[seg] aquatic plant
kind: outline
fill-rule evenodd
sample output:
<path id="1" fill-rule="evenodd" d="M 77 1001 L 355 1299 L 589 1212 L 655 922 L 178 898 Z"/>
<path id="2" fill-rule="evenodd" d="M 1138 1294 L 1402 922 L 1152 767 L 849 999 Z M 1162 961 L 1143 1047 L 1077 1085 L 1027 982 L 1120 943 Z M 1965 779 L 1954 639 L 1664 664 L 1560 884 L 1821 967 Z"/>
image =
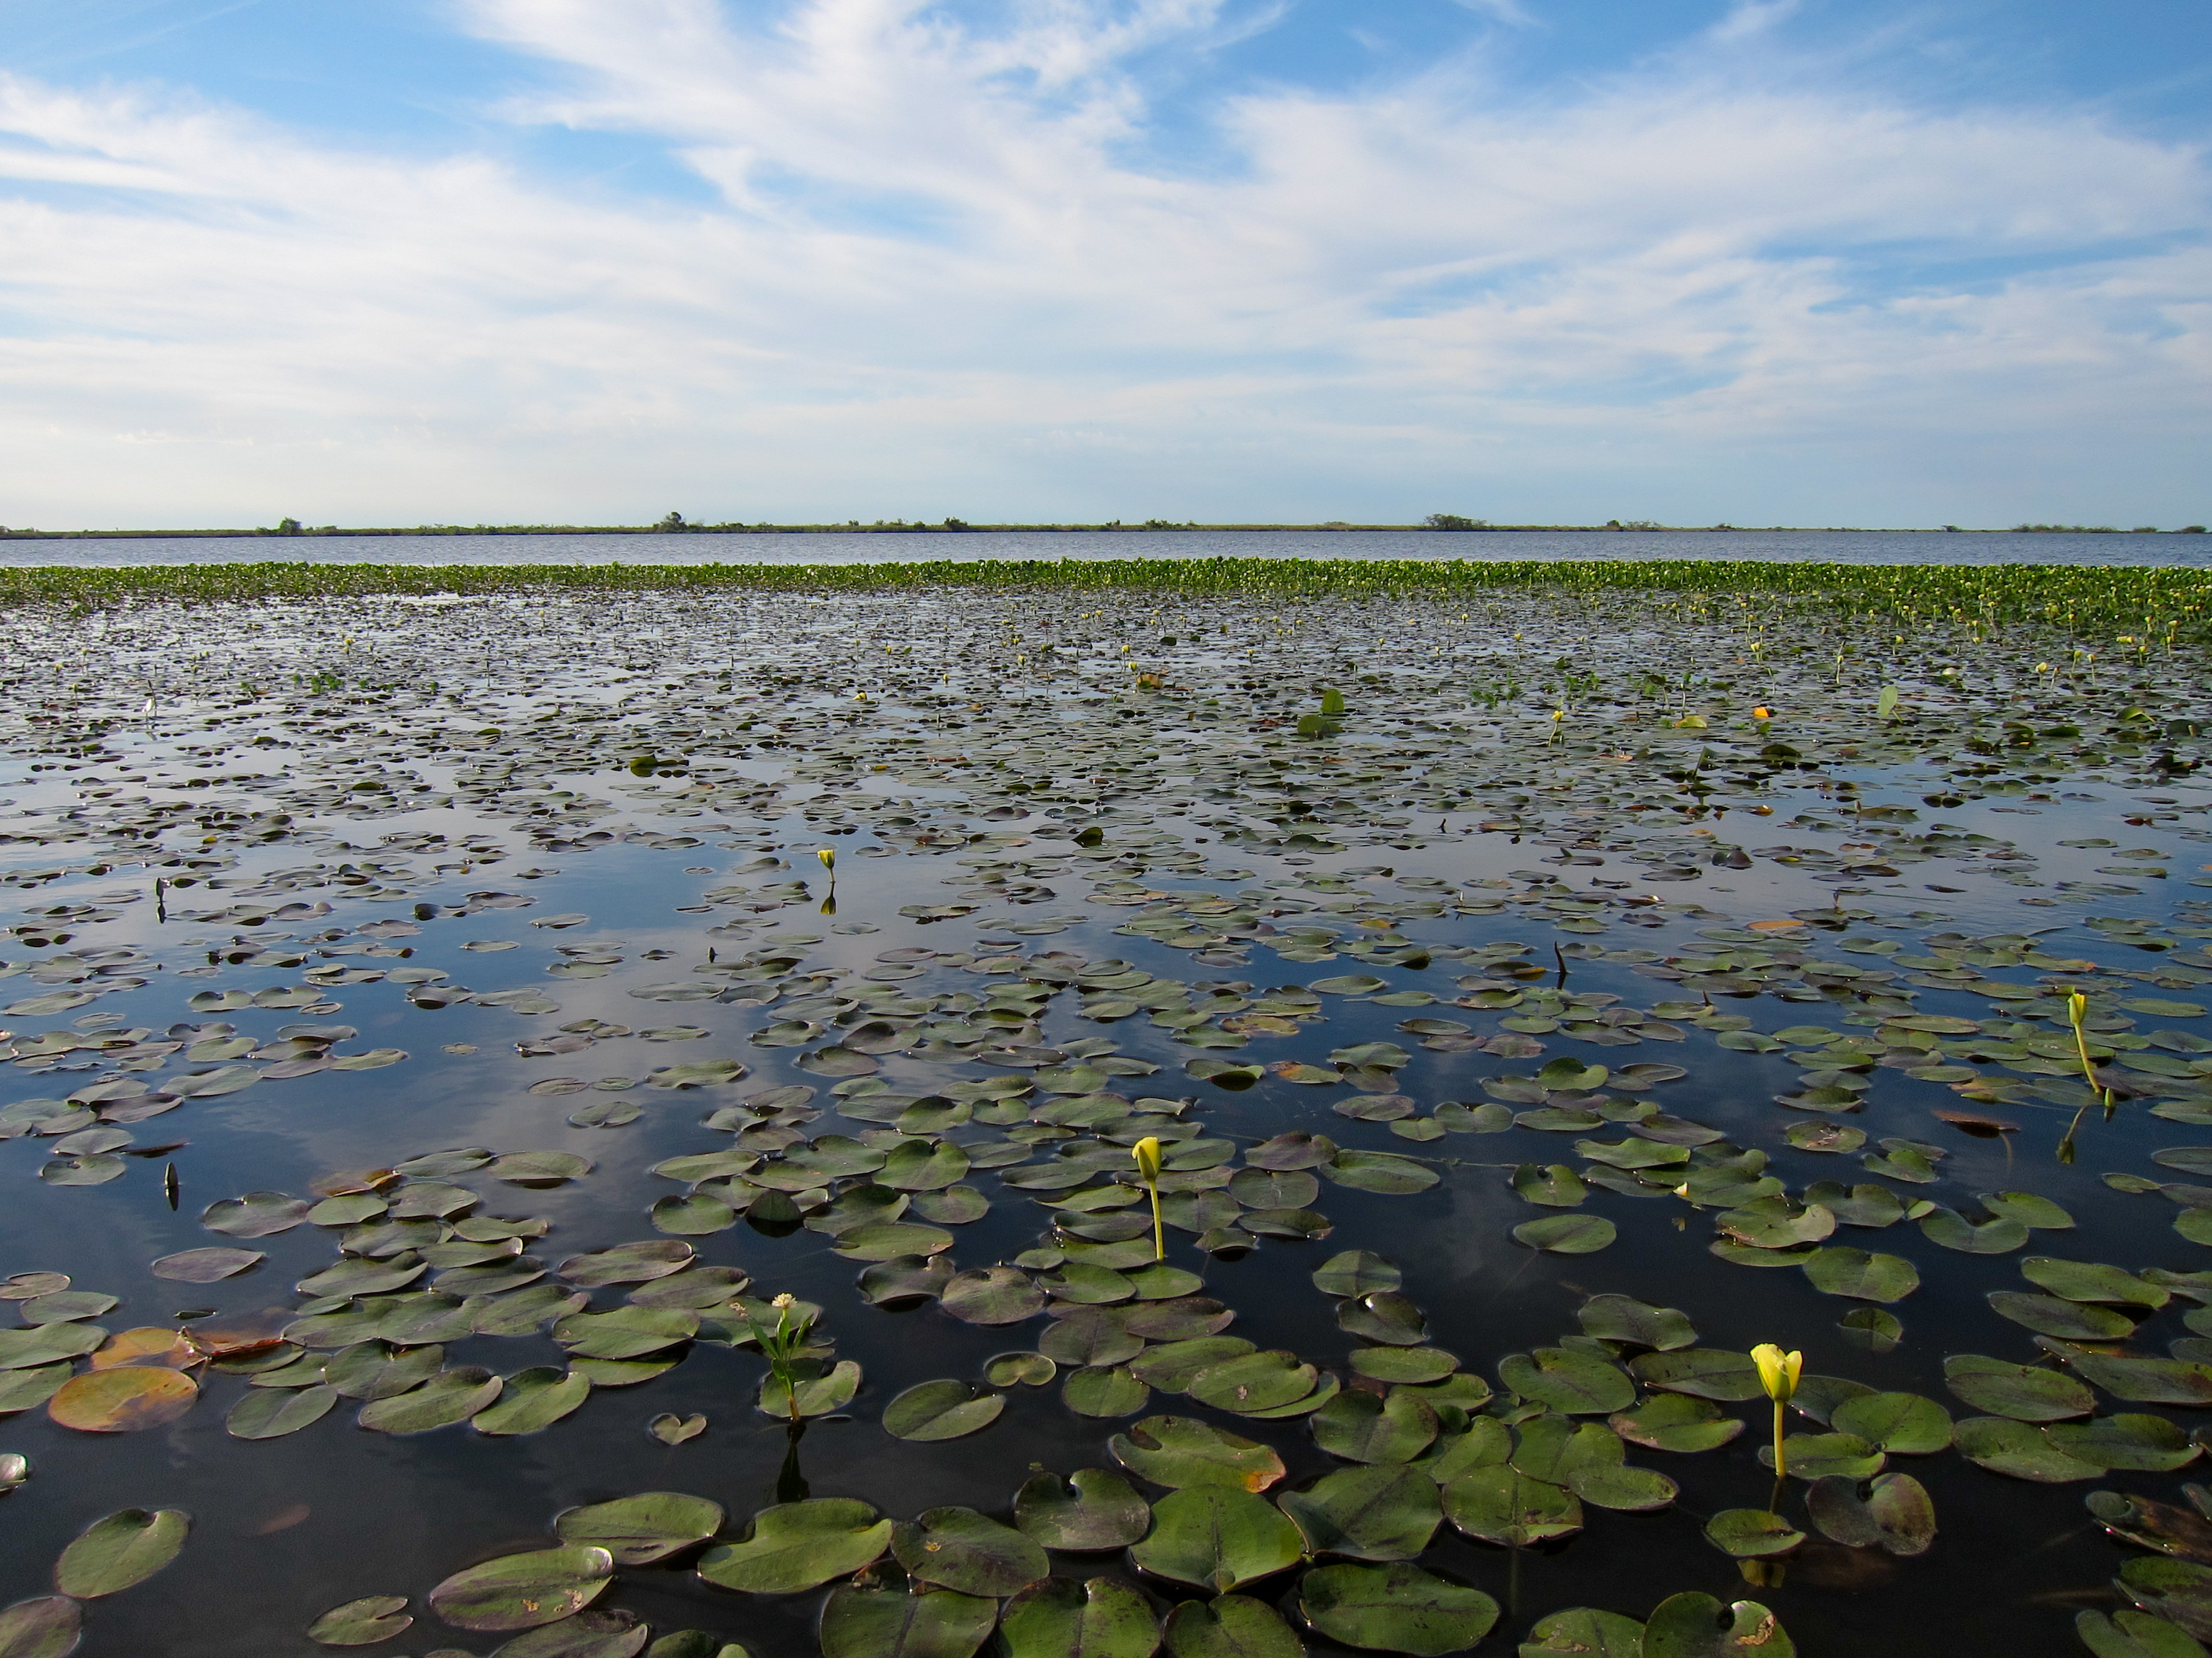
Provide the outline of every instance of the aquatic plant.
<path id="1" fill-rule="evenodd" d="M 1760 1344 L 1752 1348 L 1750 1355 L 1756 1368 L 1759 1385 L 1772 1404 L 1772 1445 L 1775 1472 L 1778 1480 L 1787 1476 L 1785 1442 L 1785 1408 L 1797 1391 L 1803 1364 L 1802 1351 L 1784 1351 L 1777 1344 Z"/>
<path id="2" fill-rule="evenodd" d="M 1132 1155 L 1150 1198 L 1152 1210 L 1156 1260 L 1165 1260 L 1164 1242 L 1158 1184 L 1162 1169 L 1161 1145 L 1157 1137 L 1148 1135 L 1138 1140 L 1132 1149 Z"/>

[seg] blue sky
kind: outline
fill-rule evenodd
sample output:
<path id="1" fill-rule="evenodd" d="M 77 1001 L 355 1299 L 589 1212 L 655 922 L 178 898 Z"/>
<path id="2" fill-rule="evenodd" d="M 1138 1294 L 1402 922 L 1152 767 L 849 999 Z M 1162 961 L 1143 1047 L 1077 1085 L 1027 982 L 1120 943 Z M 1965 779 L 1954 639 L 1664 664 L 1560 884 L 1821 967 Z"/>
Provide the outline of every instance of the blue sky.
<path id="1" fill-rule="evenodd" d="M 2021 0 L 0 0 L 0 522 L 42 527 L 449 522 L 934 519 L 1405 521 L 1441 509 L 1511 521 L 1936 524 L 2204 522 L 2212 358 L 2206 138 L 2212 11 L 2197 0 L 2097 7 Z"/>

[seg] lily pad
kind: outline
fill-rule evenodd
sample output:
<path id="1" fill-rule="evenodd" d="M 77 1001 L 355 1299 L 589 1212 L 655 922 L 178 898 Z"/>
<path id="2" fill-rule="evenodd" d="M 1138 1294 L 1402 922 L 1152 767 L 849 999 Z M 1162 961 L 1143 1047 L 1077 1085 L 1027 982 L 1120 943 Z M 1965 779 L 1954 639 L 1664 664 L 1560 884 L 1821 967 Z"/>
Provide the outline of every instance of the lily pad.
<path id="1" fill-rule="evenodd" d="M 1772 1612 L 1758 1602 L 1743 1601 L 1724 1604 L 1707 1594 L 1692 1592 L 1673 1595 L 1656 1608 L 1644 1632 L 1644 1658 L 1794 1658 L 1796 1649 Z"/>
<path id="2" fill-rule="evenodd" d="M 1393 1388 L 1383 1397 L 1363 1391 L 1339 1392 L 1310 1418 L 1315 1439 L 1323 1450 L 1351 1461 L 1375 1464 L 1398 1464 L 1410 1461 L 1431 1444 L 1439 1428 L 1436 1413 L 1417 1394 L 1404 1388 Z"/>
<path id="3" fill-rule="evenodd" d="M 1486 1593 L 1406 1564 L 1370 1565 L 1346 1564 L 1323 1566 L 1306 1573 L 1299 1582 L 1296 1605 L 1300 1616 L 1316 1632 L 1340 1643 L 1364 1649 L 1414 1655 L 1416 1658 L 1438 1658 L 1474 1647 L 1495 1625 L 1501 1609 Z"/>
<path id="4" fill-rule="evenodd" d="M 1008 1658 L 1151 1658 L 1161 1640 L 1157 1616 L 1143 1595 L 1132 1587 L 1111 1578 L 1096 1577 L 1081 1583 L 1055 1578 L 1031 1586 L 1006 1603 L 998 1629 Z"/>
<path id="5" fill-rule="evenodd" d="M 724 1520 L 722 1507 L 707 1499 L 677 1492 L 650 1492 L 566 1509 L 556 1518 L 553 1528 L 566 1544 L 598 1546 L 608 1551 L 617 1565 L 638 1565 L 657 1561 L 714 1534 Z"/>
<path id="6" fill-rule="evenodd" d="M 226 1430 L 232 1436 L 246 1440 L 280 1438 L 313 1424 L 335 1408 L 341 1397 L 337 1389 L 322 1384 L 297 1388 L 250 1391 L 232 1408 L 226 1420 Z"/>
<path id="7" fill-rule="evenodd" d="M 1181 1602 L 1170 1612 L 1165 1628 L 1167 1658 L 1303 1658 L 1305 1648 L 1275 1610 L 1261 1601 L 1243 1595 L 1229 1594 L 1207 1601 L 1193 1600 Z"/>
<path id="8" fill-rule="evenodd" d="M 860 1570 L 878 1559 L 890 1546 L 894 1524 L 865 1503 L 848 1498 L 816 1498 L 768 1508 L 755 1515 L 744 1536 L 735 1542 L 718 1545 L 702 1556 L 696 1570 L 700 1577 L 720 1587 L 759 1594 L 793 1594 Z"/>
<path id="9" fill-rule="evenodd" d="M 61 1593 L 80 1600 L 100 1598 L 124 1591 L 151 1577 L 175 1559 L 185 1546 L 192 1521 L 183 1510 L 125 1509 L 92 1523 L 64 1548 L 54 1568 L 54 1584 Z"/>
<path id="10" fill-rule="evenodd" d="M 589 1378 L 580 1373 L 555 1367 L 531 1367 L 507 1378 L 501 1394 L 495 1403 L 479 1411 L 471 1419 L 471 1426 L 479 1432 L 495 1436 L 511 1436 L 539 1432 L 580 1408 L 588 1399 L 593 1387 Z"/>
<path id="11" fill-rule="evenodd" d="M 1044 1309 L 1046 1296 L 1028 1274 L 1013 1266 L 996 1266 L 986 1268 L 973 1268 L 954 1274 L 939 1292 L 938 1300 L 945 1311 L 966 1322 L 987 1327 L 1021 1322 Z"/>
<path id="12" fill-rule="evenodd" d="M 833 1591 L 824 1606 L 817 1635 L 823 1658 L 971 1658 L 991 1632 L 999 1611 L 994 1600 L 940 1588 L 914 1594 L 900 1589 L 860 1587 L 848 1583 Z"/>
<path id="13" fill-rule="evenodd" d="M 1409 1561 L 1423 1552 L 1443 1515 L 1437 1486 L 1429 1477 L 1401 1462 L 1339 1469 L 1304 1491 L 1282 1492 L 1276 1500 L 1304 1536 L 1308 1554 L 1333 1553 L 1356 1559 L 1382 1562 Z M 1340 1394 L 1337 1402 L 1364 1394 Z"/>
<path id="14" fill-rule="evenodd" d="M 1777 1515 L 1763 1509 L 1736 1509 L 1720 1511 L 1706 1522 L 1704 1533 L 1720 1550 L 1735 1558 L 1760 1558 L 1789 1552 L 1803 1541 L 1805 1537 Z"/>
<path id="15" fill-rule="evenodd" d="M 2080 1382 L 2051 1369 L 2023 1365 L 1972 1355 L 1961 1355 L 1945 1361 L 1946 1386 L 1950 1392 L 1978 1411 L 2023 1422 L 2043 1423 L 2089 1415 L 2095 1406 L 2094 1394 Z"/>
<path id="16" fill-rule="evenodd" d="M 444 1371 L 414 1390 L 366 1403 L 357 1417 L 362 1427 L 399 1436 L 422 1433 L 467 1421 L 497 1399 L 504 1384 L 500 1377 L 480 1367 L 469 1366 Z"/>
<path id="17" fill-rule="evenodd" d="M 2031 1423 L 1995 1417 L 1966 1418 L 1956 1424 L 1954 1432 L 1956 1447 L 1966 1458 L 1990 1471 L 2040 1483 L 2059 1483 L 2095 1478 L 2105 1470 L 2098 1464 L 2079 1460 L 2053 1441 L 2044 1429 Z"/>
<path id="18" fill-rule="evenodd" d="M 1254 1492 L 1264 1491 L 1283 1478 L 1285 1469 L 1280 1456 L 1271 1448 L 1193 1418 L 1165 1416 L 1145 1418 L 1109 1442 L 1115 1460 L 1139 1478 L 1173 1489 L 1218 1486 Z"/>
<path id="19" fill-rule="evenodd" d="M 1582 1528 L 1583 1511 L 1579 1500 L 1566 1488 L 1532 1478 L 1507 1464 L 1474 1467 L 1453 1478 L 1443 1489 L 1443 1512 L 1455 1527 L 1468 1535 L 1505 1546 L 1523 1547 L 1547 1539 L 1569 1534 Z"/>
<path id="20" fill-rule="evenodd" d="M 47 1402 L 48 1416 L 61 1425 L 85 1432 L 113 1433 L 137 1431 L 163 1425 L 187 1413 L 199 1396 L 198 1384 L 189 1376 L 170 1369 L 132 1365 L 85 1372 L 67 1381 Z"/>
<path id="21" fill-rule="evenodd" d="M 886 1431 L 898 1438 L 915 1441 L 933 1441 L 958 1438 L 982 1429 L 996 1419 L 1006 1403 L 1005 1394 L 980 1391 L 966 1382 L 949 1379 L 921 1383 L 900 1394 L 885 1406 L 882 1421 Z"/>
<path id="22" fill-rule="evenodd" d="M 1273 1505 L 1248 1490 L 1210 1483 L 1174 1491 L 1154 1505 L 1152 1532 L 1131 1549 L 1131 1559 L 1147 1572 L 1175 1581 L 1224 1593 L 1286 1568 L 1299 1558 L 1304 1547 L 1298 1527 Z"/>
<path id="23" fill-rule="evenodd" d="M 1850 1246 L 1824 1246 L 1803 1263 L 1806 1276 L 1814 1287 L 1828 1294 L 1885 1303 L 1896 1302 L 1912 1293 L 1919 1286 L 1919 1271 L 1910 1260 L 1890 1254 L 1871 1254 Z"/>
<path id="24" fill-rule="evenodd" d="M 899 1563 L 914 1578 L 967 1594 L 1006 1598 L 1048 1576 L 1050 1563 L 1043 1548 L 1021 1532 L 965 1507 L 948 1506 L 925 1509 L 914 1522 L 900 1522 L 894 1529 L 891 1548 Z"/>
<path id="25" fill-rule="evenodd" d="M 210 1246 L 164 1256 L 154 1261 L 149 1269 L 155 1277 L 173 1281 L 198 1284 L 212 1283 L 237 1275 L 258 1265 L 267 1257 L 262 1252 Z"/>
<path id="26" fill-rule="evenodd" d="M 1512 1229 L 1514 1239 L 1532 1248 L 1564 1254 L 1585 1254 L 1603 1249 L 1613 1242 L 1619 1235 L 1614 1223 L 1602 1217 L 1591 1215 L 1562 1215 L 1526 1222 Z"/>
<path id="27" fill-rule="evenodd" d="M 367 1646 L 394 1638 L 413 1625 L 414 1619 L 406 1613 L 407 1596 L 380 1595 L 361 1598 L 331 1608 L 313 1619 L 307 1631 L 307 1637 L 319 1644 L 336 1647 Z"/>
<path id="28" fill-rule="evenodd" d="M 1636 1399 L 1635 1385 L 1627 1374 L 1593 1353 L 1566 1348 L 1539 1348 L 1528 1354 L 1510 1354 L 1499 1361 L 1498 1374 L 1504 1386 L 1523 1397 L 1566 1413 L 1607 1414 L 1626 1409 Z"/>
<path id="29" fill-rule="evenodd" d="M 65 1658 L 76 1649 L 82 1632 L 82 1610 L 77 1602 L 64 1595 L 29 1598 L 0 1609 L 0 1658 Z"/>

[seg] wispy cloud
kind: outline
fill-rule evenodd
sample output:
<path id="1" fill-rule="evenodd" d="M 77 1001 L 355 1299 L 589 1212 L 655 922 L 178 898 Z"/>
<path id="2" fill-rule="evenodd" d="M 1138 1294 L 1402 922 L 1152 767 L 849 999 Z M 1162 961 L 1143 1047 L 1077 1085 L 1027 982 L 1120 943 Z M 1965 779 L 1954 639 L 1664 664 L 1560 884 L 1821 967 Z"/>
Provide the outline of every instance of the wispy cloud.
<path id="1" fill-rule="evenodd" d="M 1240 21 L 1219 0 L 1012 0 L 979 15 L 917 0 L 804 0 L 738 15 L 706 0 L 468 0 L 466 27 L 537 61 L 549 86 L 497 106 L 514 127 L 626 132 L 664 145 L 718 192 L 711 207 L 615 197 L 479 155 L 435 162 L 335 148 L 234 110 L 143 92 L 0 81 L 0 365 L 6 522 L 485 519 L 897 516 L 1401 517 L 1443 507 L 1496 516 L 1838 520 L 2203 515 L 2191 492 L 2206 415 L 2212 282 L 2203 156 L 2066 109 L 1929 109 L 1837 82 L 1747 33 L 1709 76 L 1686 55 L 1564 99 L 1510 98 L 1455 65 L 1354 94 L 1224 92 L 1211 111 L 1224 166 L 1170 177 L 1129 162 L 1154 118 L 1154 68 Z"/>

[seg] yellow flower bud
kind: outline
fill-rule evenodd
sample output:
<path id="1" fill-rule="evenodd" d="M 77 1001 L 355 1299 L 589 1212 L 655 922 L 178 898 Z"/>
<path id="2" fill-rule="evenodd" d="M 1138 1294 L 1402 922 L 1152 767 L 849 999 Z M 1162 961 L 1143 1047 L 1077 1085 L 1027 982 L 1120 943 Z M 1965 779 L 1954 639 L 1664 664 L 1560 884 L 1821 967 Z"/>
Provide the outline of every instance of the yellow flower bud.
<path id="1" fill-rule="evenodd" d="M 1785 1352 L 1774 1344 L 1762 1344 L 1753 1348 L 1750 1355 L 1757 1368 L 1761 1384 L 1767 1395 L 1778 1404 L 1787 1402 L 1796 1392 L 1802 1369 L 1802 1351 Z"/>
<path id="2" fill-rule="evenodd" d="M 1132 1149 L 1132 1154 L 1139 1172 L 1147 1183 L 1156 1183 L 1162 1171 L 1160 1142 L 1156 1137 L 1146 1136 L 1137 1142 Z"/>
<path id="3" fill-rule="evenodd" d="M 818 850 L 816 855 L 825 869 L 834 872 L 836 859 L 834 849 L 823 848 Z"/>

